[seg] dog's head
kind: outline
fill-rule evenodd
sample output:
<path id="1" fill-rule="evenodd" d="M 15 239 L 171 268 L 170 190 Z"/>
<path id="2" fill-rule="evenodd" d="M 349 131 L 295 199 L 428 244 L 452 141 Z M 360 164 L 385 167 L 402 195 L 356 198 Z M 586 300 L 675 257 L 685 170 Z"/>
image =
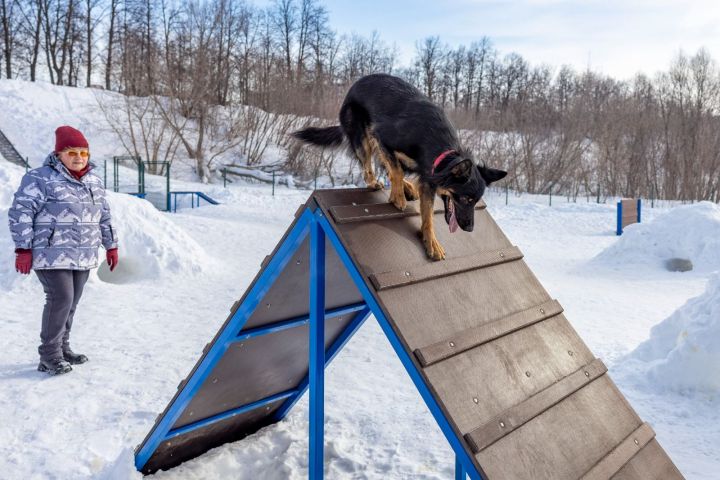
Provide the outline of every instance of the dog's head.
<path id="1" fill-rule="evenodd" d="M 462 230 L 470 232 L 474 229 L 474 211 L 476 203 L 481 199 L 487 186 L 505 177 L 507 172 L 478 165 L 468 158 L 457 157 L 448 161 L 447 165 L 434 175 L 434 182 L 437 186 L 437 192 L 442 198 L 445 209 L 445 219 L 449 226 L 451 232 L 455 232 L 459 226 Z"/>

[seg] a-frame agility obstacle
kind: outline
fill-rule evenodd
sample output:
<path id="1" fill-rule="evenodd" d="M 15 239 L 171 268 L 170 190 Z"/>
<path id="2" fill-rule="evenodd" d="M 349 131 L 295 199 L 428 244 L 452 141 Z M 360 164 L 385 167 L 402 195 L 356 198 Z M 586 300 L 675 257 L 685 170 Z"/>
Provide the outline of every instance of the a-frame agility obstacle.
<path id="1" fill-rule="evenodd" d="M 476 215 L 474 232 L 450 235 L 444 227 L 436 232 L 448 255 L 444 262 L 428 261 L 417 235 L 420 219 L 412 202 L 404 213 L 394 209 L 384 192 L 355 189 L 316 191 L 298 211 L 295 220 L 240 301 L 233 306 L 231 314 L 136 451 L 136 467 L 145 474 L 172 467 L 224 443 L 238 440 L 265 426 L 282 420 L 305 391 L 310 390 L 310 479 L 323 477 L 324 369 L 372 312 L 456 455 L 456 478 L 487 479 L 679 479 L 684 478 L 654 438 L 654 431 L 639 418 L 607 374 L 606 366 L 594 357 L 567 320 L 559 303 L 551 298 L 522 259 L 519 249 L 511 244 L 480 202 Z"/>

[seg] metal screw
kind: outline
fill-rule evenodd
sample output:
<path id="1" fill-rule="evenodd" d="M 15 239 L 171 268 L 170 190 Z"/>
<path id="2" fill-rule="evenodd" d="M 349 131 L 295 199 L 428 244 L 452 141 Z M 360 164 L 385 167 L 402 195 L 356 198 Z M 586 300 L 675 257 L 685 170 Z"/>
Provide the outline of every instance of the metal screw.
<path id="1" fill-rule="evenodd" d="M 301 264 L 301 260 L 297 260 L 296 263 L 296 265 L 300 265 Z"/>
<path id="2" fill-rule="evenodd" d="M 352 206 L 357 206 L 357 203 L 356 202 L 352 202 Z"/>
<path id="3" fill-rule="evenodd" d="M 499 423 L 501 428 L 505 428 L 505 423 L 503 421 L 499 421 L 501 422 Z"/>
<path id="4" fill-rule="evenodd" d="M 639 441 L 636 439 L 634 439 L 634 443 L 637 445 L 639 445 Z"/>
<path id="5" fill-rule="evenodd" d="M 269 303 L 267 303 L 266 306 L 266 308 L 270 308 L 271 304 Z"/>
<path id="6" fill-rule="evenodd" d="M 473 397 L 473 401 L 476 405 L 477 404 L 479 403 L 479 399 L 477 397 Z"/>
<path id="7" fill-rule="evenodd" d="M 407 275 L 407 277 L 411 276 L 411 273 L 409 271 L 405 271 L 404 273 L 406 277 Z"/>
<path id="8" fill-rule="evenodd" d="M 190 411 L 192 412 L 189 412 L 189 416 L 193 416 L 194 415 L 194 411 Z"/>
<path id="9" fill-rule="evenodd" d="M 589 377 L 590 375 L 590 373 L 586 371 L 584 373 L 586 377 Z"/>
<path id="10" fill-rule="evenodd" d="M 504 258 L 505 254 L 503 252 L 499 252 L 501 253 L 499 254 L 501 258 Z"/>
<path id="11" fill-rule="evenodd" d="M 528 371 L 526 371 L 525 374 L 528 378 L 529 377 L 531 376 L 531 373 Z"/>
<path id="12" fill-rule="evenodd" d="M 266 409 L 266 411 L 269 411 L 271 407 L 269 406 L 267 406 Z"/>
<path id="13" fill-rule="evenodd" d="M 540 311 L 541 314 L 545 314 L 545 310 L 541 308 Z"/>
<path id="14" fill-rule="evenodd" d="M 573 356 L 574 355 L 573 351 L 569 350 L 567 351 L 569 352 L 567 352 L 569 356 Z"/>
<path id="15" fill-rule="evenodd" d="M 369 213 L 369 209 L 365 208 L 364 211 L 365 213 Z"/>
<path id="16" fill-rule="evenodd" d="M 449 341 L 449 346 L 451 347 L 455 347 L 455 343 L 451 341 L 450 343 Z"/>

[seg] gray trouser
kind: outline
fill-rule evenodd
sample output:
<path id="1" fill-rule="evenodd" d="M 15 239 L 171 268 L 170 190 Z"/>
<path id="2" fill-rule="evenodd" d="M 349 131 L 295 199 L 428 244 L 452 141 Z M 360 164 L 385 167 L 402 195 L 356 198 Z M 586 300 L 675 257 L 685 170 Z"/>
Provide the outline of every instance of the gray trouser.
<path id="1" fill-rule="evenodd" d="M 69 350 L 69 338 L 75 310 L 83 291 L 84 286 L 89 276 L 89 270 L 82 271 L 74 270 L 35 270 L 46 295 L 46 301 L 42 315 L 41 344 L 38 349 L 41 360 L 45 361 L 62 357 L 63 350 Z"/>

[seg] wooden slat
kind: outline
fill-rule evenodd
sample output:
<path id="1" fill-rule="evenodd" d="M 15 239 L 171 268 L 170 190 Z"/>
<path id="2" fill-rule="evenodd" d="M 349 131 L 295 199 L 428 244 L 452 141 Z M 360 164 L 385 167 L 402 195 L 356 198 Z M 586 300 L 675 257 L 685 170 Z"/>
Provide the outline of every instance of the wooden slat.
<path id="1" fill-rule="evenodd" d="M 601 360 L 597 359 L 591 363 L 536 394 L 519 404 L 502 413 L 486 424 L 465 435 L 466 440 L 476 454 L 480 452 L 500 439 L 549 409 L 602 375 L 608 370 Z"/>
<path id="2" fill-rule="evenodd" d="M 642 425 L 626 438 L 614 449 L 594 466 L 591 470 L 581 477 L 581 480 L 605 480 L 609 479 L 621 470 L 624 465 L 626 464 L 655 437 L 655 432 L 647 423 L 643 423 Z"/>
<path id="3" fill-rule="evenodd" d="M 559 314 L 563 312 L 563 308 L 555 299 L 543 304 L 496 320 L 486 324 L 455 333 L 452 337 L 429 346 L 415 350 L 415 354 L 423 368 L 486 343 Z"/>
<path id="4" fill-rule="evenodd" d="M 340 224 L 364 221 L 375 221 L 401 218 L 420 215 L 419 202 L 410 202 L 404 211 L 399 211 L 392 203 L 362 204 L 342 205 L 330 207 L 330 211 L 336 223 Z M 438 213 L 445 212 L 442 204 L 435 204 L 434 213 Z M 484 201 L 480 200 L 475 207 L 476 210 L 485 209 L 486 205 Z"/>
<path id="5" fill-rule="evenodd" d="M 427 263 L 399 271 L 384 272 L 372 274 L 370 278 L 377 291 L 381 291 L 392 288 L 409 285 L 438 278 L 487 267 L 521 259 L 523 255 L 516 246 L 483 252 L 469 256 L 450 258 L 440 262 Z"/>

